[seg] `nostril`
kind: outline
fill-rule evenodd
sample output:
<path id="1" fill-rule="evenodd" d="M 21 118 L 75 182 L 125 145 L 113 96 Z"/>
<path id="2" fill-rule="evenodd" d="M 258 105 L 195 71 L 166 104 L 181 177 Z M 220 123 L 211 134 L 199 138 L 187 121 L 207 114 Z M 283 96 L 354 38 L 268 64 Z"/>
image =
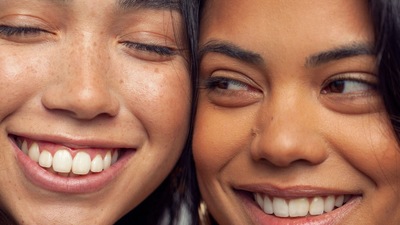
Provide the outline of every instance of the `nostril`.
<path id="1" fill-rule="evenodd" d="M 74 85 L 67 82 L 65 84 L 57 85 L 50 87 L 45 91 L 41 101 L 44 107 L 51 112 L 56 113 L 61 113 L 77 119 L 89 120 L 98 117 L 113 117 L 118 114 L 120 106 L 118 99 L 105 84 L 95 88 L 96 83 L 85 87 L 78 85 L 75 87 L 68 87 Z"/>

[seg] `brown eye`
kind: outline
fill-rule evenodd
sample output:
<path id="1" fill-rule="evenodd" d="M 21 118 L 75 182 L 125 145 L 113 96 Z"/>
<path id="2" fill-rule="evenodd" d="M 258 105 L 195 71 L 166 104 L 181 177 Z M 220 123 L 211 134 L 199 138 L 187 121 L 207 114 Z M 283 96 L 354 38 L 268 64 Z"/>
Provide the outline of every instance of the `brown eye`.
<path id="1" fill-rule="evenodd" d="M 206 82 L 206 88 L 210 89 L 214 89 L 233 90 L 239 90 L 237 91 L 244 90 L 252 90 L 252 88 L 248 85 L 242 82 L 236 80 L 223 77 L 210 77 Z"/>
<path id="2" fill-rule="evenodd" d="M 326 85 L 323 88 L 321 92 L 323 94 L 335 93 L 348 94 L 364 92 L 366 92 L 370 90 L 375 89 L 374 85 L 368 83 L 364 81 L 356 80 L 352 80 L 348 79 L 348 80 L 343 79 L 341 80 L 335 80 L 330 82 Z"/>

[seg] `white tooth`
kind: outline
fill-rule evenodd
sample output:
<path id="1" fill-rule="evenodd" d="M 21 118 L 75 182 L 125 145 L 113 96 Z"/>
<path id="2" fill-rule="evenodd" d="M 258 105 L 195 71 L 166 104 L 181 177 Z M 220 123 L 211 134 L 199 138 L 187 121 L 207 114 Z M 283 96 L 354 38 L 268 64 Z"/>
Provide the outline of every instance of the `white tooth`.
<path id="1" fill-rule="evenodd" d="M 22 144 L 21 149 L 27 156 L 28 154 L 28 145 L 26 141 L 24 140 Z"/>
<path id="2" fill-rule="evenodd" d="M 306 198 L 300 198 L 296 199 L 293 199 L 289 201 L 289 213 L 290 217 L 298 217 L 305 216 L 308 214 L 310 206 L 309 205 L 309 200 Z"/>
<path id="3" fill-rule="evenodd" d="M 335 206 L 337 207 L 341 207 L 343 205 L 344 201 L 344 195 L 341 195 L 337 197 L 335 201 Z"/>
<path id="4" fill-rule="evenodd" d="M 118 150 L 115 150 L 112 156 L 111 165 L 113 165 L 116 161 L 117 163 L 118 157 L 119 155 Z"/>
<path id="5" fill-rule="evenodd" d="M 254 194 L 254 198 L 257 203 L 260 207 L 262 210 L 264 202 L 262 197 L 261 194 L 255 193 Z"/>
<path id="6" fill-rule="evenodd" d="M 329 212 L 333 210 L 334 208 L 335 201 L 335 197 L 331 195 L 332 196 L 327 196 L 325 200 L 324 209 L 325 212 Z"/>
<path id="7" fill-rule="evenodd" d="M 46 168 L 50 168 L 52 165 L 52 157 L 51 153 L 45 150 L 43 150 L 40 154 L 39 161 L 39 165 L 42 167 Z"/>
<path id="8" fill-rule="evenodd" d="M 111 165 L 111 157 L 112 159 L 111 154 L 109 150 L 104 158 L 104 170 L 109 168 Z"/>
<path id="9" fill-rule="evenodd" d="M 35 142 L 33 143 L 32 144 L 30 148 L 29 147 L 28 154 L 29 156 L 33 161 L 38 162 L 39 160 L 40 153 L 38 144 Z"/>
<path id="10" fill-rule="evenodd" d="M 100 155 L 96 155 L 96 157 L 92 160 L 91 165 L 91 171 L 94 172 L 100 172 L 102 171 L 104 166 L 103 165 L 104 163 L 102 157 Z"/>
<path id="11" fill-rule="evenodd" d="M 273 210 L 275 215 L 279 217 L 287 217 L 289 216 L 289 212 L 288 205 L 285 199 L 275 197 L 274 199 L 273 197 Z"/>
<path id="12" fill-rule="evenodd" d="M 274 212 L 273 208 L 273 204 L 271 200 L 268 196 L 265 196 L 263 200 L 263 209 L 265 213 L 269 214 L 273 214 Z"/>
<path id="13" fill-rule="evenodd" d="M 91 166 L 91 159 L 89 155 L 85 152 L 78 152 L 75 156 L 73 160 L 72 167 L 72 172 L 75 174 L 80 175 L 84 175 L 89 173 Z"/>
<path id="14" fill-rule="evenodd" d="M 324 210 L 324 201 L 322 197 L 314 197 L 311 202 L 310 206 L 310 210 L 309 211 L 310 215 L 319 215 L 323 214 Z"/>
<path id="15" fill-rule="evenodd" d="M 58 150 L 55 154 L 53 158 L 53 170 L 57 172 L 64 173 L 68 173 L 71 171 L 72 165 L 72 157 L 68 150 Z"/>

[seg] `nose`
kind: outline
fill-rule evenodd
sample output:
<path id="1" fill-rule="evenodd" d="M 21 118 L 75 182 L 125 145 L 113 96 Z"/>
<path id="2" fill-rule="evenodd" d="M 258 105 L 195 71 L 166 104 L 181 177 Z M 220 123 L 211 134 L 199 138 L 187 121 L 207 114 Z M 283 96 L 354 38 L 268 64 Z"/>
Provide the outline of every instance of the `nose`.
<path id="1" fill-rule="evenodd" d="M 110 83 L 111 79 L 110 70 L 110 58 L 107 49 L 97 43 L 93 35 L 86 34 L 77 39 L 66 43 L 63 49 L 64 54 L 59 54 L 59 58 L 55 60 L 53 72 L 55 78 L 53 83 L 46 88 L 42 98 L 42 103 L 46 109 L 53 111 L 60 111 L 65 112 L 69 115 L 78 119 L 89 120 L 101 115 L 114 116 L 118 114 L 120 106 L 115 90 Z"/>
<path id="2" fill-rule="evenodd" d="M 324 140 L 321 130 L 318 113 L 313 103 L 308 103 L 299 97 L 300 95 L 295 95 L 290 98 L 280 99 L 271 102 L 261 110 L 257 119 L 257 125 L 253 132 L 254 137 L 251 148 L 251 153 L 253 160 L 267 162 L 279 167 L 288 167 L 297 163 L 304 163 L 310 165 L 316 165 L 322 163 L 328 157 L 328 149 Z"/>

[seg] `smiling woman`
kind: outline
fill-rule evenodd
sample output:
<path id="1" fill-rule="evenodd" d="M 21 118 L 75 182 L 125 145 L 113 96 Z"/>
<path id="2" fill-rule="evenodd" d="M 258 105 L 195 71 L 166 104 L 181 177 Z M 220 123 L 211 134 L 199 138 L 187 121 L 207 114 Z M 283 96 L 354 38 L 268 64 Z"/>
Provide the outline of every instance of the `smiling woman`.
<path id="1" fill-rule="evenodd" d="M 194 23 L 188 19 L 196 14 L 196 3 L 188 0 L 119 1 L 115 0 L 95 1 L 33 0 L 0 0 L 0 7 L 0 117 L 0 187 L 0 208 L 19 224 L 113 224 L 132 209 L 140 209 L 140 218 L 135 210 L 128 217 L 136 224 L 153 224 L 162 219 L 165 212 L 173 223 L 176 219 L 175 213 L 183 199 L 176 190 L 181 181 L 177 177 L 169 176 L 181 155 L 189 132 L 191 110 L 192 90 L 195 80 L 191 73 L 194 43 L 189 37 L 196 37 Z M 183 171 L 188 155 L 186 149 L 175 171 Z"/>
<path id="2" fill-rule="evenodd" d="M 396 1 L 333 0 L 328 2 L 315 0 L 293 1 L 254 0 L 250 1 L 230 0 L 204 0 L 202 8 L 200 27 L 200 90 L 194 130 L 193 151 L 200 191 L 204 201 L 213 217 L 211 223 L 225 225 L 260 224 L 311 225 L 366 224 L 370 225 L 385 224 L 395 225 L 400 223 L 400 150 L 396 136 L 399 132 L 399 44 L 400 26 L 399 19 L 400 4 Z"/>

